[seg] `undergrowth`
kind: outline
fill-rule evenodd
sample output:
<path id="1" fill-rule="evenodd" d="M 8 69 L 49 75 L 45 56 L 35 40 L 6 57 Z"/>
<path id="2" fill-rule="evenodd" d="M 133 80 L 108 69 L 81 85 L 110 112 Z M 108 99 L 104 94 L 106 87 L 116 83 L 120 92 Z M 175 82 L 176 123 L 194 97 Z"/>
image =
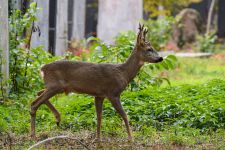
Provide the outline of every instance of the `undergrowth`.
<path id="1" fill-rule="evenodd" d="M 163 88 L 156 88 L 152 87 L 136 92 L 127 91 L 122 94 L 121 100 L 126 112 L 127 112 L 134 132 L 134 137 L 138 140 L 142 139 L 144 141 L 155 140 L 156 136 L 160 138 L 160 142 L 170 141 L 183 144 L 196 144 L 196 142 L 204 142 L 209 141 L 210 137 L 218 133 L 224 138 L 225 116 L 225 80 L 213 80 L 204 84 L 194 85 L 186 85 Z M 59 95 L 51 100 L 61 113 L 62 120 L 60 128 L 56 126 L 54 116 L 47 107 L 43 105 L 38 111 L 37 116 L 37 130 L 39 134 L 52 131 L 66 131 L 77 132 L 87 130 L 95 132 L 96 124 L 96 118 L 93 98 L 89 96 L 73 94 L 69 94 L 68 96 L 63 95 Z M 1 134 L 10 132 L 19 135 L 24 134 L 28 134 L 30 125 L 29 102 L 24 100 L 30 99 L 30 103 L 34 97 L 30 96 L 31 97 L 19 97 L 24 103 L 5 104 L 0 106 L 0 130 Z M 103 115 L 102 132 L 104 136 L 127 138 L 125 128 L 121 119 L 114 110 L 109 102 L 105 99 Z"/>

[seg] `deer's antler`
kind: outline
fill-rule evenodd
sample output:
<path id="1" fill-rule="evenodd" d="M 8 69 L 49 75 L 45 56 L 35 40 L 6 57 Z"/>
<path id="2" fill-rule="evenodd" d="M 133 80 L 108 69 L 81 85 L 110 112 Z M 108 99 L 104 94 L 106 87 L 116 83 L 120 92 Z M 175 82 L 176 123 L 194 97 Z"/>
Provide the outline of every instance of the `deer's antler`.
<path id="1" fill-rule="evenodd" d="M 137 38 L 137 44 L 140 44 L 145 41 L 146 35 L 148 31 L 148 30 L 144 28 L 144 25 L 141 25 L 139 22 L 139 29 L 138 27 L 139 31 Z"/>
<path id="2" fill-rule="evenodd" d="M 143 32 L 144 36 L 144 41 L 145 41 L 147 33 L 148 33 L 148 29 L 146 27 L 144 30 L 144 34 Z"/>

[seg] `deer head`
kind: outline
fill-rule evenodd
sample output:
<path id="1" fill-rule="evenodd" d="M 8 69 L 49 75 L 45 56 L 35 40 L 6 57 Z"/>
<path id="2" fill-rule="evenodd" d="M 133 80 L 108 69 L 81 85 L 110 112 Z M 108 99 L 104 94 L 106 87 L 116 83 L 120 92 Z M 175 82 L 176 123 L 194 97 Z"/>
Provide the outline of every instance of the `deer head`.
<path id="1" fill-rule="evenodd" d="M 160 62 L 164 59 L 163 58 L 159 56 L 157 52 L 152 46 L 150 42 L 146 40 L 146 36 L 148 32 L 148 31 L 145 27 L 144 29 L 144 25 L 141 26 L 139 23 L 139 32 L 137 37 L 137 41 L 136 46 L 138 54 L 139 52 L 140 60 L 143 62 L 155 63 Z"/>

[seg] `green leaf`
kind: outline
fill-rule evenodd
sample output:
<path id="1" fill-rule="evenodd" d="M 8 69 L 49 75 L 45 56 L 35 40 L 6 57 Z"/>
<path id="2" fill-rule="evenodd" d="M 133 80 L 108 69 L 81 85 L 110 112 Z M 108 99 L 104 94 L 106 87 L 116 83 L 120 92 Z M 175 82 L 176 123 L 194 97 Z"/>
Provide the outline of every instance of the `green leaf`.
<path id="1" fill-rule="evenodd" d="M 165 57 L 165 59 L 169 59 L 175 62 L 177 61 L 177 59 L 175 55 L 169 55 Z"/>
<path id="2" fill-rule="evenodd" d="M 102 41 L 98 38 L 92 36 L 87 39 L 87 43 L 91 42 L 89 41 L 94 41 L 98 42 Z"/>
<path id="3" fill-rule="evenodd" d="M 162 66 L 164 66 L 162 67 L 168 70 L 169 68 L 167 64 L 167 63 L 164 62 L 166 61 L 163 61 L 159 64 Z"/>
<path id="4" fill-rule="evenodd" d="M 171 61 L 170 59 L 166 59 L 165 58 L 164 63 L 166 63 L 169 68 L 169 69 L 173 69 L 174 67 L 174 66 Z"/>
<path id="5" fill-rule="evenodd" d="M 32 2 L 30 5 L 30 8 L 34 8 L 33 9 L 37 7 L 37 3 L 36 2 Z"/>

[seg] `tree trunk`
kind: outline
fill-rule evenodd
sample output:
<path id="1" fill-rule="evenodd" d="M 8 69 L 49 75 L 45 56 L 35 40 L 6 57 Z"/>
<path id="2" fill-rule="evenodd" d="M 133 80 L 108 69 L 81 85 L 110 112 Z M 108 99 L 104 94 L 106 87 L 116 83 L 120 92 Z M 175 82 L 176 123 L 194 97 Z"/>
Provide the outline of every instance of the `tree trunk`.
<path id="1" fill-rule="evenodd" d="M 225 38 L 225 21 L 224 17 L 225 13 L 225 0 L 219 0 L 219 4 L 217 5 L 219 5 L 218 16 L 218 37 L 221 38 Z"/>
<path id="2" fill-rule="evenodd" d="M 9 47 L 8 42 L 9 44 L 8 27 L 8 1 L 4 0 L 0 0 L 0 32 L 0 40 L 1 60 L 1 72 L 3 75 L 3 80 L 7 80 L 9 77 Z"/>
<path id="3" fill-rule="evenodd" d="M 37 7 L 42 8 L 42 9 L 37 11 L 37 21 L 35 22 L 35 26 L 39 27 L 40 31 L 40 35 L 39 32 L 35 32 L 32 34 L 32 38 L 31 45 L 32 47 L 36 47 L 42 45 L 44 46 L 44 50 L 47 51 L 48 51 L 49 41 L 49 9 L 49 0 L 35 0 L 33 1 L 37 2 Z"/>
<path id="4" fill-rule="evenodd" d="M 11 0 L 11 3 L 8 5 L 11 5 L 11 8 L 15 9 L 19 9 L 20 11 L 21 7 L 21 0 Z"/>
<path id="5" fill-rule="evenodd" d="M 207 24 L 206 34 L 209 34 L 210 30 L 211 23 L 212 21 L 211 22 L 212 18 L 212 15 L 215 2 L 215 0 L 211 0 L 210 8 L 209 11 L 208 15 Z"/>
<path id="6" fill-rule="evenodd" d="M 76 40 L 82 40 L 84 38 L 85 30 L 85 16 L 86 6 L 85 8 L 86 4 L 86 0 L 74 0 L 73 13 L 73 24 L 72 35 L 71 39 Z"/>
<path id="7" fill-rule="evenodd" d="M 133 31 L 137 31 L 139 21 L 143 18 L 143 1 L 141 0 L 99 0 L 98 21 L 97 32 L 97 36 L 104 41 L 111 44 L 113 43 L 113 37 L 115 37 L 119 32 L 131 30 Z"/>
<path id="8" fill-rule="evenodd" d="M 56 56 L 60 56 L 64 54 L 68 47 L 68 0 L 65 0 L 62 2 L 58 0 L 57 3 L 56 26 L 56 39 L 55 54 Z"/>

